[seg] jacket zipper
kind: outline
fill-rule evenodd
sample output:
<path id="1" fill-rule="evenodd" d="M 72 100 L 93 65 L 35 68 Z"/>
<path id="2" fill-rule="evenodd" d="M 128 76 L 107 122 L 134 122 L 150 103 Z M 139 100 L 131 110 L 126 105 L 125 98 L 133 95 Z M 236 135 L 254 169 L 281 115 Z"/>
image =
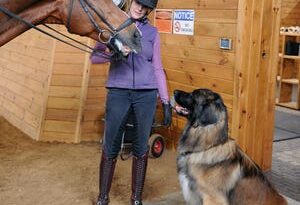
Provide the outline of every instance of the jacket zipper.
<path id="1" fill-rule="evenodd" d="M 135 70 L 134 57 L 134 53 L 132 53 L 132 58 L 133 72 L 133 89 L 135 89 Z"/>

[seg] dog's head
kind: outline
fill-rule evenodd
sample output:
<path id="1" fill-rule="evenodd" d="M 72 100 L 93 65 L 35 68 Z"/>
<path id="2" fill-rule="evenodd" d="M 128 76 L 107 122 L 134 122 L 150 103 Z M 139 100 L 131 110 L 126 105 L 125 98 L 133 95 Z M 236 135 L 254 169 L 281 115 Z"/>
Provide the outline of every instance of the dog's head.
<path id="1" fill-rule="evenodd" d="M 184 91 L 178 90 L 174 90 L 174 97 L 177 104 L 184 108 L 185 112 L 179 114 L 186 116 L 190 122 L 192 126 L 196 127 L 197 126 L 205 126 L 216 123 L 220 120 L 223 119 L 227 121 L 227 111 L 222 99 L 220 95 L 210 90 L 206 89 L 197 89 L 190 93 Z"/>

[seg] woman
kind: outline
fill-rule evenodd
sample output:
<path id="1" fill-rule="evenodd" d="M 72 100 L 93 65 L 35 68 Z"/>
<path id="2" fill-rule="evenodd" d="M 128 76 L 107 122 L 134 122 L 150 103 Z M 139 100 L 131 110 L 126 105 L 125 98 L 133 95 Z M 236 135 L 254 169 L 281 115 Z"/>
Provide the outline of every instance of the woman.
<path id="1" fill-rule="evenodd" d="M 97 205 L 107 205 L 109 201 L 109 194 L 115 167 L 117 157 L 120 150 L 122 133 L 130 110 L 132 110 L 134 115 L 135 120 L 134 124 L 136 135 L 133 142 L 132 187 L 131 204 L 136 205 L 142 205 L 142 195 L 147 167 L 148 153 L 148 140 L 155 114 L 157 99 L 157 92 L 158 92 L 163 105 L 164 121 L 164 125 L 169 126 L 171 122 L 171 109 L 169 103 L 169 98 L 167 90 L 166 79 L 162 66 L 160 54 L 160 41 L 158 32 L 156 28 L 149 24 L 147 16 L 157 6 L 157 0 L 133 0 L 130 5 L 128 13 L 135 21 L 142 34 L 141 42 L 142 44 L 142 50 L 139 54 L 131 53 L 127 51 L 128 55 L 125 60 L 117 60 L 111 59 L 109 74 L 106 86 L 108 90 L 106 105 L 106 111 L 105 130 L 100 168 L 100 174 L 99 193 Z M 106 59 L 94 53 L 91 57 L 92 63 L 104 63 Z M 107 48 L 102 44 L 98 43 L 96 49 L 103 51 Z"/>

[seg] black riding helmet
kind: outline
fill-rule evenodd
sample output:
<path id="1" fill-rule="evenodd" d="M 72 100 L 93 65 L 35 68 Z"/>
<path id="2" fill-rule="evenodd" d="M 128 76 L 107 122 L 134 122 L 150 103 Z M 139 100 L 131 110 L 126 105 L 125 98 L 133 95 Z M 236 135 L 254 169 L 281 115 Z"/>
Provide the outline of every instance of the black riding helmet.
<path id="1" fill-rule="evenodd" d="M 135 1 L 142 5 L 151 9 L 152 9 L 156 8 L 158 0 L 137 0 Z"/>

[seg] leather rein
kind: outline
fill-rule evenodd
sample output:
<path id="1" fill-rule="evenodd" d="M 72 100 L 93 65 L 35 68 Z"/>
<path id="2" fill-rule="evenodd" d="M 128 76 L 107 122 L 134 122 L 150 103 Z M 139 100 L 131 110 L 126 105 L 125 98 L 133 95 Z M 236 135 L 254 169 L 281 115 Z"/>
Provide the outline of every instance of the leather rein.
<path id="1" fill-rule="evenodd" d="M 110 44 L 113 39 L 118 35 L 120 31 L 131 25 L 135 21 L 131 18 L 129 18 L 117 28 L 113 28 L 115 27 L 109 23 L 102 13 L 101 13 L 87 0 L 79 0 L 80 4 L 84 11 L 88 16 L 90 21 L 99 33 L 98 35 L 99 41 L 105 44 Z M 8 16 L 16 19 L 29 26 L 29 27 L 39 31 L 55 39 L 85 52 L 91 53 L 95 52 L 100 54 L 101 56 L 109 58 L 113 54 L 108 54 L 100 52 L 91 47 L 76 40 L 64 34 L 45 24 L 41 24 L 49 29 L 62 36 L 67 38 L 76 43 L 87 48 L 88 50 L 82 48 L 67 41 L 55 36 L 52 34 L 40 28 L 16 14 L 8 10 L 4 7 L 0 6 L 0 11 Z M 95 13 L 101 20 L 104 23 L 108 26 L 109 30 L 101 29 L 94 18 L 90 10 L 90 9 L 95 12 Z M 71 0 L 68 12 L 67 25 L 67 29 L 70 33 L 70 25 L 73 8 L 74 4 L 74 0 Z M 109 33 L 110 35 L 109 39 L 105 42 L 102 38 L 104 33 Z"/>

